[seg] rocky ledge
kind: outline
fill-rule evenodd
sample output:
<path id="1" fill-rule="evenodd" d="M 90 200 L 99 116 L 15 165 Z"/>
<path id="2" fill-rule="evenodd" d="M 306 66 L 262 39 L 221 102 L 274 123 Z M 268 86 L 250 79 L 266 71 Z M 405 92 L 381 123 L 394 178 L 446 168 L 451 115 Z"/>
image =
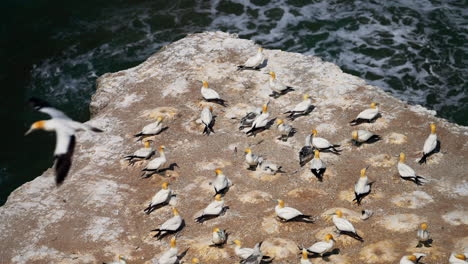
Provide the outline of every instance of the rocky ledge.
<path id="1" fill-rule="evenodd" d="M 363 244 L 346 236 L 339 236 L 335 247 L 340 251 L 325 260 L 316 257 L 313 263 L 397 263 L 402 256 L 417 252 L 428 254 L 423 263 L 447 263 L 450 252 L 462 252 L 468 248 L 468 185 L 467 181 L 468 129 L 435 117 L 435 113 L 420 106 L 411 106 L 356 77 L 342 72 L 339 67 L 315 57 L 275 50 L 264 50 L 268 64 L 260 71 L 236 71 L 236 67 L 258 51 L 254 42 L 221 32 L 208 32 L 188 36 L 164 48 L 137 67 L 101 76 L 91 106 L 93 117 L 88 123 L 105 130 L 102 134 L 78 133 L 73 168 L 62 187 L 56 188 L 52 169 L 14 191 L 0 211 L 0 263 L 98 263 L 114 259 L 117 253 L 126 256 L 129 263 L 144 263 L 158 258 L 168 247 L 170 236 L 157 241 L 150 232 L 171 216 L 171 206 L 166 206 L 147 216 L 143 211 L 163 181 L 169 181 L 177 196 L 171 203 L 185 219 L 186 225 L 178 235 L 178 244 L 180 251 L 190 248 L 182 261 L 189 262 L 192 257 L 198 257 L 203 262 L 217 264 L 234 263 L 238 261 L 229 242 L 224 248 L 209 247 L 212 229 L 218 227 L 229 230 L 230 240 L 239 239 L 246 247 L 253 247 L 256 242 L 263 241 L 262 251 L 274 258 L 273 263 L 299 263 L 298 245 L 309 246 L 334 229 L 328 213 L 340 208 L 364 238 Z M 282 117 L 284 112 L 302 100 L 304 93 L 311 94 L 316 107 L 310 115 L 291 122 L 298 132 L 286 142 L 277 140 L 278 132 L 273 128 L 250 138 L 238 129 L 238 119 L 248 111 L 270 100 L 269 111 L 271 117 Z M 160 115 L 164 116 L 169 129 L 154 138 L 156 146 L 165 145 L 169 162 L 175 162 L 179 167 L 145 179 L 139 178 L 146 161 L 129 166 L 122 158 L 142 146 L 131 136 Z M 341 156 L 323 152 L 321 157 L 328 166 L 322 182 L 317 181 L 307 165 L 301 168 L 298 164 L 298 153 L 312 128 L 316 128 L 321 136 L 343 146 Z M 215 168 L 221 168 L 234 184 L 223 198 L 229 207 L 224 215 L 200 224 L 193 220 L 195 215 L 213 199 L 213 190 L 209 183 L 215 178 Z M 367 129 L 381 136 L 383 140 L 357 148 L 350 143 L 352 127 L 348 123 L 373 101 L 379 102 L 382 116 L 373 123 L 360 125 L 358 129 Z M 198 120 L 201 109 L 200 80 L 205 80 L 229 102 L 227 107 L 213 105 L 216 117 L 215 134 L 206 137 Z M 243 151 L 247 147 L 282 166 L 285 173 L 273 175 L 246 170 Z M 286 204 L 316 217 L 316 223 L 282 223 L 275 219 L 273 199 L 284 199 Z M 442 150 L 430 157 L 425 165 L 417 164 L 424 141 L 428 135 L 430 122 L 436 123 Z M 354 186 L 361 169 L 369 165 L 368 176 L 374 183 L 371 194 L 359 206 L 352 202 Z M 400 179 L 396 167 L 399 152 L 407 153 L 408 163 L 418 174 L 426 177 L 427 183 L 421 186 Z M 275 71 L 277 76 L 296 90 L 276 99 L 269 98 L 268 71 Z M 427 222 L 434 242 L 431 248 L 417 248 L 416 230 L 421 222 Z M 359 218 L 362 209 L 372 210 L 374 214 L 365 221 Z"/>

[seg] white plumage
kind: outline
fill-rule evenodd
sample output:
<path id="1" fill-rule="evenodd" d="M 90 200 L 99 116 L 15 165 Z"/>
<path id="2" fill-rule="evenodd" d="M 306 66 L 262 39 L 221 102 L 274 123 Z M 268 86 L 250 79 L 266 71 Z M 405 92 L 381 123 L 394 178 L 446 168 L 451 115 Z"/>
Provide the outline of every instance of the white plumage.
<path id="1" fill-rule="evenodd" d="M 404 256 L 401 258 L 399 263 L 402 264 L 414 264 L 419 262 L 419 260 L 425 256 L 426 256 L 426 254 L 420 253 L 413 253 L 413 255 Z"/>
<path id="2" fill-rule="evenodd" d="M 162 238 L 165 234 L 170 233 L 172 233 L 178 231 L 181 227 L 183 223 L 183 218 L 179 215 L 178 211 L 174 207 L 173 212 L 174 216 L 171 218 L 167 220 L 162 224 L 161 224 L 159 228 L 153 230 L 151 231 L 156 231 L 158 232 L 154 237 Z"/>
<path id="3" fill-rule="evenodd" d="M 311 170 L 313 174 L 317 177 L 319 181 L 322 181 L 323 177 L 323 175 L 326 169 L 326 165 L 325 164 L 320 158 L 320 154 L 318 150 L 315 150 L 314 153 L 315 153 L 314 157 L 311 162 Z"/>
<path id="4" fill-rule="evenodd" d="M 178 259 L 177 256 L 178 252 L 178 248 L 176 246 L 176 242 L 175 238 L 172 238 L 171 241 L 171 246 L 169 250 L 167 251 L 158 259 L 159 263 L 160 264 L 173 264 L 177 263 Z"/>
<path id="5" fill-rule="evenodd" d="M 424 177 L 418 176 L 417 176 L 415 172 L 411 167 L 404 163 L 405 159 L 405 155 L 404 153 L 400 153 L 400 159 L 397 165 L 397 168 L 401 178 L 412 181 L 419 185 L 423 184 Z"/>
<path id="6" fill-rule="evenodd" d="M 227 238 L 225 230 L 220 229 L 218 228 L 214 228 L 212 235 L 212 241 L 214 245 L 221 245 L 225 243 Z"/>
<path id="7" fill-rule="evenodd" d="M 465 260 L 467 259 L 466 257 L 467 253 L 463 254 L 459 254 L 451 253 L 450 257 L 449 258 L 449 263 L 452 264 L 467 264 L 468 262 L 468 261 Z"/>
<path id="8" fill-rule="evenodd" d="M 212 107 L 210 106 L 205 106 L 202 111 L 200 119 L 202 123 L 205 127 L 203 133 L 209 135 L 211 131 L 212 133 L 213 131 L 212 127 L 213 118 L 212 111 Z"/>
<path id="9" fill-rule="evenodd" d="M 213 183 L 212 182 L 216 194 L 224 192 L 224 191 L 232 185 L 232 183 L 224 174 L 220 169 L 216 169 L 215 172 L 217 176 Z"/>
<path id="10" fill-rule="evenodd" d="M 121 255 L 118 255 L 118 260 L 116 261 L 108 262 L 103 263 L 105 264 L 127 264 L 125 257 Z"/>
<path id="11" fill-rule="evenodd" d="M 148 214 L 150 213 L 158 207 L 165 204 L 168 204 L 172 196 L 172 190 L 168 187 L 169 183 L 165 182 L 162 185 L 162 189 L 157 192 L 153 197 L 149 205 L 144 211 Z"/>
<path id="12" fill-rule="evenodd" d="M 212 100 L 221 99 L 218 93 L 214 90 L 210 88 L 208 88 L 208 84 L 206 81 L 202 81 L 203 83 L 202 88 L 201 86 L 201 91 L 202 97 L 206 100 Z"/>
<path id="13" fill-rule="evenodd" d="M 218 216 L 223 212 L 224 208 L 224 201 L 222 198 L 221 194 L 217 194 L 214 201 L 209 204 L 203 211 L 200 215 L 195 218 L 196 221 L 201 223 L 202 222 L 208 217 L 213 217 Z"/>
<path id="14" fill-rule="evenodd" d="M 312 263 L 308 258 L 308 253 L 306 249 L 304 248 L 302 251 L 302 256 L 300 262 L 300 264 L 312 264 Z"/>
<path id="15" fill-rule="evenodd" d="M 152 172 L 156 171 L 156 172 L 160 170 L 164 167 L 167 162 L 167 160 L 166 156 L 164 152 L 165 147 L 164 146 L 160 146 L 159 150 L 160 156 L 150 161 L 147 165 L 142 171 L 144 172 L 142 176 L 146 175 L 146 172 Z"/>
<path id="16" fill-rule="evenodd" d="M 338 210 L 337 210 L 334 215 L 333 214 L 332 220 L 335 226 L 340 233 L 348 235 L 362 242 L 364 241 L 363 238 L 358 235 L 353 225 L 347 220 L 343 218 L 342 217 L 342 212 Z"/>
<path id="17" fill-rule="evenodd" d="M 306 249 L 309 253 L 322 254 L 323 254 L 330 251 L 334 246 L 334 240 L 332 235 L 331 234 L 327 234 L 325 237 L 325 241 L 321 241 L 313 244 L 313 245 Z"/>
<path id="18" fill-rule="evenodd" d="M 423 148 L 423 153 L 426 154 L 430 153 L 436 148 L 437 142 L 437 134 L 430 134 L 426 140 L 425 141 Z"/>
<path id="19" fill-rule="evenodd" d="M 271 174 L 275 174 L 282 171 L 281 170 L 282 166 L 280 166 L 267 160 L 264 160 L 261 156 L 259 159 L 259 166 L 261 171 Z"/>
<path id="20" fill-rule="evenodd" d="M 238 67 L 239 68 L 241 69 L 246 68 L 250 68 L 255 69 L 259 67 L 263 62 L 265 58 L 263 52 L 263 48 L 259 48 L 256 54 L 248 59 L 244 64 Z"/>
<path id="21" fill-rule="evenodd" d="M 234 240 L 233 243 L 236 244 L 236 245 L 234 250 L 236 255 L 243 260 L 248 258 L 249 257 L 255 252 L 254 248 L 241 248 L 241 242 L 238 240 Z"/>
<path id="22" fill-rule="evenodd" d="M 300 212 L 300 211 L 294 208 L 288 207 L 284 207 L 284 203 L 282 200 L 278 200 L 278 204 L 279 205 L 275 206 L 275 212 L 278 217 L 282 219 L 287 221 L 302 215 L 304 214 Z"/>

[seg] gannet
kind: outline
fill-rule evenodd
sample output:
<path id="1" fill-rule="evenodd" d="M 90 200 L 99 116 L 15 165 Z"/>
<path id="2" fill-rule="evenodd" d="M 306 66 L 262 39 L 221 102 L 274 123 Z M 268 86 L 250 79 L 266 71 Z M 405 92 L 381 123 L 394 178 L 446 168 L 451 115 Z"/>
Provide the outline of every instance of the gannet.
<path id="1" fill-rule="evenodd" d="M 103 132 L 102 130 L 73 120 L 67 116 L 61 111 L 53 107 L 48 103 L 40 99 L 32 98 L 29 101 L 33 106 L 35 110 L 49 115 L 52 119 L 38 121 L 34 122 L 25 134 L 25 136 L 36 130 L 55 131 L 56 133 L 56 144 L 54 152 L 54 156 L 55 164 L 54 163 L 56 177 L 55 178 L 56 184 L 57 186 L 61 185 L 67 176 L 72 164 L 72 158 L 76 141 L 75 133 L 79 131 L 84 131 Z"/>
<path id="2" fill-rule="evenodd" d="M 234 250 L 236 255 L 243 260 L 245 260 L 249 258 L 251 256 L 259 252 L 262 244 L 262 242 L 257 243 L 254 248 L 241 248 L 241 243 L 239 240 L 235 240 L 232 242 L 236 245 Z"/>
<path id="3" fill-rule="evenodd" d="M 397 165 L 398 171 L 402 179 L 412 181 L 418 185 L 422 185 L 424 182 L 425 178 L 421 176 L 417 176 L 412 168 L 405 164 L 405 155 L 404 153 L 400 153 L 399 159 L 400 159 Z"/>
<path id="4" fill-rule="evenodd" d="M 282 168 L 283 167 L 276 164 L 266 160 L 261 157 L 260 156 L 258 167 L 264 172 L 275 175 L 277 173 L 283 173 L 285 172 L 281 170 Z"/>
<path id="5" fill-rule="evenodd" d="M 302 96 L 304 100 L 300 103 L 296 105 L 293 109 L 284 113 L 285 114 L 289 114 L 288 118 L 292 120 L 296 119 L 298 117 L 308 115 L 312 110 L 313 112 L 314 107 L 312 104 L 312 100 L 308 94 L 306 94 Z"/>
<path id="6" fill-rule="evenodd" d="M 327 234 L 324 239 L 326 241 L 321 241 L 313 244 L 313 245 L 308 248 L 304 248 L 306 251 L 312 254 L 317 254 L 322 255 L 332 250 L 334 246 L 335 241 L 332 235 L 331 234 Z"/>
<path id="7" fill-rule="evenodd" d="M 220 169 L 216 169 L 215 172 L 217 176 L 216 177 L 215 181 L 212 183 L 215 191 L 215 195 L 220 194 L 224 194 L 232 184 L 232 183 L 224 174 Z"/>
<path id="8" fill-rule="evenodd" d="M 340 234 L 344 234 L 354 238 L 359 241 L 362 242 L 364 241 L 362 237 L 358 235 L 353 225 L 347 220 L 343 218 L 342 217 L 342 212 L 338 209 L 333 215 L 332 220 L 335 226 L 339 232 Z"/>
<path id="9" fill-rule="evenodd" d="M 183 228 L 183 224 L 184 220 L 183 219 L 179 214 L 178 210 L 175 208 L 172 209 L 174 216 L 166 221 L 162 224 L 161 224 L 159 228 L 150 231 L 154 232 L 158 232 L 153 236 L 159 239 L 161 239 L 168 234 L 175 233 L 179 231 Z"/>
<path id="10" fill-rule="evenodd" d="M 305 144 L 301 149 L 299 153 L 299 158 L 300 166 L 302 167 L 314 157 L 314 149 L 312 145 L 311 144 L 311 139 L 312 135 L 308 135 L 305 139 Z"/>
<path id="11" fill-rule="evenodd" d="M 426 255 L 422 253 L 414 253 L 413 255 L 405 256 L 404 256 L 401 258 L 399 263 L 402 264 L 412 264 L 419 263 L 420 260 Z"/>
<path id="12" fill-rule="evenodd" d="M 201 215 L 195 218 L 195 222 L 201 223 L 207 220 L 218 216 L 226 209 L 227 209 L 224 205 L 224 201 L 222 198 L 221 194 L 217 194 L 214 201 L 209 204 L 203 211 Z"/>
<path id="13" fill-rule="evenodd" d="M 419 160 L 419 164 L 427 163 L 426 162 L 427 157 L 428 157 L 437 151 L 437 147 L 438 143 L 436 131 L 436 125 L 433 123 L 430 124 L 431 132 L 431 133 L 426 140 L 423 147 L 423 157 Z"/>
<path id="14" fill-rule="evenodd" d="M 309 215 L 305 215 L 298 210 L 294 208 L 284 206 L 284 201 L 282 200 L 277 200 L 278 204 L 275 207 L 275 212 L 277 216 L 281 221 L 286 221 L 284 222 L 291 221 L 301 221 L 311 223 L 313 223 L 313 219 L 310 218 L 313 217 Z"/>
<path id="15" fill-rule="evenodd" d="M 167 160 L 164 152 L 165 146 L 163 146 L 161 145 L 159 149 L 160 156 L 150 161 L 144 169 L 142 169 L 143 173 L 141 176 L 142 177 L 148 177 L 155 173 L 159 172 L 164 167 L 167 162 Z M 149 171 L 149 175 L 148 173 Z"/>
<path id="16" fill-rule="evenodd" d="M 326 166 L 324 162 L 320 159 L 320 155 L 318 150 L 315 150 L 314 153 L 315 153 L 314 157 L 311 162 L 311 172 L 316 176 L 319 181 L 322 181 L 323 179 L 323 175 L 326 170 Z"/>
<path id="17" fill-rule="evenodd" d="M 212 246 L 215 246 L 220 247 L 224 244 L 226 243 L 228 234 L 223 230 L 218 228 L 214 228 L 213 230 L 212 237 Z"/>
<path id="18" fill-rule="evenodd" d="M 468 263 L 466 255 L 466 253 L 464 254 L 458 254 L 452 253 L 449 258 L 449 263 L 452 264 L 466 264 Z"/>
<path id="19" fill-rule="evenodd" d="M 260 264 L 264 258 L 263 254 L 260 248 L 261 247 L 261 243 L 257 243 L 254 247 L 253 249 L 253 253 L 247 258 L 241 261 L 240 263 L 243 264 Z M 272 261 L 267 262 L 269 263 Z M 264 261 L 266 262 L 268 261 Z"/>
<path id="20" fill-rule="evenodd" d="M 271 97 L 278 98 L 282 95 L 286 94 L 291 91 L 293 91 L 295 90 L 291 87 L 284 84 L 279 80 L 276 78 L 276 74 L 273 72 L 269 72 L 269 74 L 271 77 L 269 81 L 269 86 L 272 91 L 272 94 L 268 95 Z"/>
<path id="21" fill-rule="evenodd" d="M 238 70 L 247 70 L 245 69 L 254 70 L 258 70 L 263 63 L 265 59 L 263 52 L 263 48 L 259 46 L 258 51 L 255 56 L 251 57 L 242 65 L 237 66 Z"/>
<path id="22" fill-rule="evenodd" d="M 162 189 L 157 192 L 153 197 L 150 203 L 146 209 L 144 209 L 145 214 L 149 214 L 155 210 L 165 205 L 169 204 L 169 202 L 172 196 L 172 190 L 168 187 L 169 183 L 165 181 L 162 185 Z"/>
<path id="23" fill-rule="evenodd" d="M 427 247 L 431 247 L 432 239 L 430 239 L 430 234 L 428 230 L 427 229 L 428 226 L 427 223 L 422 223 L 420 226 L 420 227 L 417 232 L 417 235 L 419 239 L 418 243 L 416 247 L 420 247 L 424 246 Z"/>
<path id="24" fill-rule="evenodd" d="M 205 134 L 209 135 L 210 133 L 214 133 L 213 127 L 214 123 L 214 121 L 212 113 L 213 109 L 212 106 L 207 107 L 206 105 L 201 112 L 201 117 L 200 119 L 204 126 L 203 134 Z"/>
<path id="25" fill-rule="evenodd" d="M 269 122 L 268 117 L 269 119 L 269 113 L 267 112 L 268 108 L 267 104 L 263 105 L 262 112 L 259 116 L 257 116 L 252 124 L 251 128 L 246 133 L 248 136 L 253 135 L 255 136 L 258 133 L 268 128 L 268 124 Z"/>
<path id="26" fill-rule="evenodd" d="M 276 124 L 277 122 L 277 128 L 281 135 L 278 139 L 282 140 L 283 141 L 287 141 L 288 138 L 293 136 L 296 131 L 296 129 L 289 125 L 284 123 L 284 120 L 280 119 L 277 119 Z"/>
<path id="27" fill-rule="evenodd" d="M 124 157 L 124 159 L 129 161 L 129 163 L 133 163 L 137 160 L 149 159 L 153 156 L 155 152 L 152 147 L 151 144 L 152 141 L 149 140 L 144 142 L 144 147 L 139 149 L 136 151 L 135 151 L 133 155 L 129 155 Z"/>
<path id="28" fill-rule="evenodd" d="M 117 261 L 107 262 L 102 263 L 104 264 L 127 264 L 126 259 L 123 255 L 119 255 L 117 256 L 118 260 Z"/>
<path id="29" fill-rule="evenodd" d="M 378 141 L 382 138 L 378 135 L 374 134 L 371 132 L 364 130 L 356 130 L 352 132 L 352 143 L 357 146 L 359 146 L 363 144 L 364 143 L 373 143 Z"/>
<path id="30" fill-rule="evenodd" d="M 240 123 L 239 130 L 243 130 L 245 128 L 250 128 L 255 120 L 257 116 L 258 116 L 262 113 L 263 107 L 256 107 L 252 112 L 248 112 L 245 116 L 241 118 Z M 268 101 L 266 104 L 268 108 L 268 106 L 270 102 Z"/>
<path id="31" fill-rule="evenodd" d="M 203 85 L 201 88 L 201 92 L 202 96 L 206 101 L 215 103 L 219 104 L 223 106 L 226 106 L 226 101 L 220 98 L 219 94 L 214 90 L 210 88 L 208 88 L 208 82 L 204 81 L 202 81 Z"/>
<path id="32" fill-rule="evenodd" d="M 173 264 L 177 263 L 178 259 L 177 253 L 178 255 L 178 249 L 176 243 L 176 239 L 177 238 L 173 237 L 170 242 L 170 249 L 163 254 L 159 259 L 159 264 Z"/>
<path id="33" fill-rule="evenodd" d="M 355 198 L 353 201 L 356 201 L 359 206 L 361 204 L 361 200 L 371 192 L 371 184 L 368 183 L 368 179 L 366 175 L 366 171 L 368 167 L 363 169 L 362 169 L 360 173 L 360 177 L 356 184 L 354 188 Z"/>
<path id="34" fill-rule="evenodd" d="M 255 170 L 259 162 L 259 158 L 262 158 L 254 154 L 252 154 L 252 152 L 250 148 L 247 148 L 245 151 L 245 160 L 247 164 L 250 167 L 247 169 L 251 170 Z"/>
<path id="35" fill-rule="evenodd" d="M 163 131 L 164 127 L 162 121 L 163 121 L 163 117 L 162 116 L 158 116 L 156 122 L 150 124 L 145 126 L 140 132 L 134 135 L 134 137 L 138 137 L 138 140 L 136 141 L 140 141 L 144 138 L 148 136 L 150 136 L 157 135 Z"/>
<path id="36" fill-rule="evenodd" d="M 377 107 L 378 103 L 373 102 L 372 104 L 371 102 L 370 108 L 365 110 L 358 114 L 358 115 L 355 119 L 350 122 L 351 126 L 359 125 L 360 124 L 364 122 L 368 122 L 369 123 L 373 121 L 378 117 L 379 113 L 379 108 Z"/>
<path id="37" fill-rule="evenodd" d="M 302 255 L 301 259 L 300 264 L 312 264 L 312 263 L 308 258 L 308 253 L 306 248 L 303 248 L 302 251 Z"/>
<path id="38" fill-rule="evenodd" d="M 328 150 L 335 154 L 340 154 L 338 153 L 342 151 L 335 148 L 340 147 L 340 145 L 336 144 L 332 144 L 327 140 L 323 138 L 317 137 L 317 130 L 315 129 L 312 130 L 311 141 L 311 145 L 315 148 L 321 151 Z"/>

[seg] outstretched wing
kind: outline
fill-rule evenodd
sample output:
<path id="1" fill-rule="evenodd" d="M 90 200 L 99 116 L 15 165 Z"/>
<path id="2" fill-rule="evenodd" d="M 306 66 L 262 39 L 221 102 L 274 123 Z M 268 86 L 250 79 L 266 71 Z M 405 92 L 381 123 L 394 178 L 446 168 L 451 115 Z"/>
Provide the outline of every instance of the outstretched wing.
<path id="1" fill-rule="evenodd" d="M 52 107 L 49 103 L 43 100 L 38 98 L 33 97 L 29 99 L 29 103 L 34 107 L 34 109 L 40 112 L 47 114 L 53 118 L 66 119 L 71 119 L 67 116 L 61 111 L 57 109 Z"/>
<path id="2" fill-rule="evenodd" d="M 62 184 L 67 176 L 71 166 L 72 162 L 72 158 L 76 141 L 74 135 L 69 136 L 62 134 L 57 133 L 57 144 L 55 156 L 56 160 L 55 166 L 56 174 L 56 182 L 57 186 Z"/>

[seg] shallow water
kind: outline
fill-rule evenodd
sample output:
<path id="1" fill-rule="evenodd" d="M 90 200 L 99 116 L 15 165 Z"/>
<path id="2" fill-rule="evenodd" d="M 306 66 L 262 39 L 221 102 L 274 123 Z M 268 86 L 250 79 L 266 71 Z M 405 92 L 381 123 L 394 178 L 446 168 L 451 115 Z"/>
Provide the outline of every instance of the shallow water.
<path id="1" fill-rule="evenodd" d="M 52 165 L 54 136 L 42 132 L 23 138 L 23 133 L 33 121 L 45 116 L 30 112 L 23 102 L 31 95 L 42 97 L 64 110 L 73 118 L 84 121 L 89 118 L 88 106 L 95 87 L 95 78 L 107 72 L 113 72 L 137 65 L 164 45 L 184 37 L 188 33 L 219 30 L 236 33 L 242 38 L 252 39 L 266 48 L 280 49 L 319 56 L 338 65 L 347 72 L 361 77 L 412 104 L 420 104 L 437 111 L 438 115 L 460 124 L 468 125 L 467 46 L 468 7 L 465 1 L 356 1 L 346 0 L 336 1 L 318 0 L 314 1 L 294 0 L 225 0 L 91 1 L 6 0 L 1 3 L 0 57 L 4 63 L 0 64 L 0 79 L 3 86 L 0 112 L 5 129 L 0 132 L 5 144 L 0 156 L 0 204 L 4 203 L 8 195 L 14 188 L 40 175 L 42 171 Z"/>

